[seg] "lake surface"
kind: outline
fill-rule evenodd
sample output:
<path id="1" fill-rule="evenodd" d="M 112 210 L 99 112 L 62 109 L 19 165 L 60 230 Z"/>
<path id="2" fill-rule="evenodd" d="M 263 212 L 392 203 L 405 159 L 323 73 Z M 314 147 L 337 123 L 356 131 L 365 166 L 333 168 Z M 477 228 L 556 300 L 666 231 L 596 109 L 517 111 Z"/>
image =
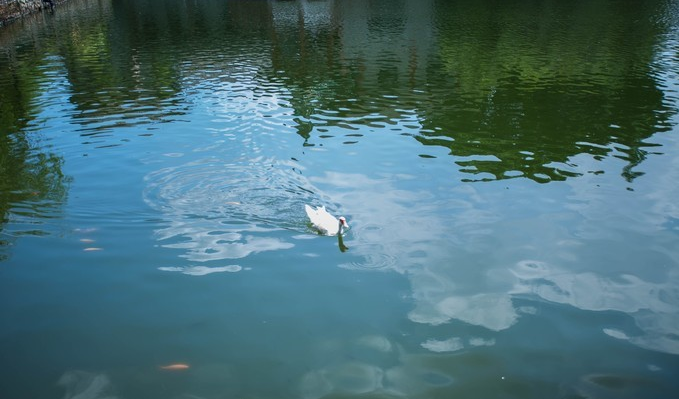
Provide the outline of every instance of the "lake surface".
<path id="1" fill-rule="evenodd" d="M 0 398 L 130 399 L 293 398 L 676 398 L 679 390 L 679 5 L 673 1 L 464 1 L 418 0 L 288 1 L 72 0 L 50 13 L 34 15 L 0 31 Z M 309 226 L 303 204 L 324 205 L 335 215 L 344 215 L 352 227 L 343 238 L 318 236 Z"/>

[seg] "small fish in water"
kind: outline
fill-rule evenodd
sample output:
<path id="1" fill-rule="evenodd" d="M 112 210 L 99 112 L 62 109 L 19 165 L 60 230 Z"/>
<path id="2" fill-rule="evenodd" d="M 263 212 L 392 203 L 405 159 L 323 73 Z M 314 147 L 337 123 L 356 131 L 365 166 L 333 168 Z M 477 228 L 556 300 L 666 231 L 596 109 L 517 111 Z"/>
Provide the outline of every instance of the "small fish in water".
<path id="1" fill-rule="evenodd" d="M 190 368 L 189 364 L 177 363 L 176 364 L 172 364 L 163 366 L 160 366 L 161 369 L 166 370 L 185 370 Z"/>
<path id="2" fill-rule="evenodd" d="M 84 248 L 83 251 L 88 252 L 100 251 L 104 249 L 103 248 L 95 247 L 87 247 L 89 248 Z"/>
<path id="3" fill-rule="evenodd" d="M 94 241 L 96 240 L 87 238 L 83 238 L 79 240 L 80 242 L 85 243 L 91 243 L 96 242 Z"/>

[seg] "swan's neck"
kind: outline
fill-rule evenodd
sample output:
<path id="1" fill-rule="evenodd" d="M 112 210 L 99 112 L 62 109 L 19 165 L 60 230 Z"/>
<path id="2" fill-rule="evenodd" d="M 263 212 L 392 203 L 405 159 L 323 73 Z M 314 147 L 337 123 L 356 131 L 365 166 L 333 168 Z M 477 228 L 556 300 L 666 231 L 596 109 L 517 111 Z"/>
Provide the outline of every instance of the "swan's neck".
<path id="1" fill-rule="evenodd" d="M 336 234 L 341 235 L 343 234 L 343 229 L 344 227 L 342 222 L 340 220 L 338 228 L 338 233 Z"/>

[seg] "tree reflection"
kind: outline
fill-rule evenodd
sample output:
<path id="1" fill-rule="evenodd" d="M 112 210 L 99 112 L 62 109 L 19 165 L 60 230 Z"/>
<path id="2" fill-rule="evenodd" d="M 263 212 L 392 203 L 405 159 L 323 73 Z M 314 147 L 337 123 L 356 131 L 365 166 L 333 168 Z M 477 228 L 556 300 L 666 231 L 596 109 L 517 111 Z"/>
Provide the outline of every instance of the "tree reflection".
<path id="1" fill-rule="evenodd" d="M 70 178 L 62 173 L 64 158 L 43 148 L 40 136 L 34 131 L 29 131 L 38 116 L 34 102 L 41 93 L 40 83 L 44 73 L 41 68 L 44 61 L 42 52 L 51 46 L 50 42 L 35 41 L 35 36 L 22 36 L 25 32 L 16 26 L 10 26 L 4 31 L 0 45 L 3 51 L 0 55 L 0 250 L 12 243 L 14 237 L 25 234 L 32 235 L 49 234 L 43 223 L 52 216 L 54 211 L 65 201 Z M 32 32 L 33 25 L 28 24 L 25 31 Z M 11 231 L 6 226 L 10 221 L 14 224 Z M 7 256 L 0 252 L 0 260 Z"/>
<path id="2" fill-rule="evenodd" d="M 643 161 L 653 145 L 646 140 L 655 133 L 670 130 L 669 115 L 675 111 L 664 100 L 653 64 L 659 41 L 667 30 L 657 19 L 659 2 L 629 3 L 603 2 L 542 2 L 539 7 L 529 3 L 439 2 L 438 6 L 446 17 L 437 21 L 440 33 L 440 54 L 444 69 L 457 80 L 451 96 L 437 91 L 431 94 L 445 100 L 425 111 L 427 124 L 443 128 L 444 134 L 455 140 L 442 143 L 427 133 L 418 138 L 424 144 L 447 145 L 453 155 L 473 159 L 458 162 L 467 172 L 497 179 L 522 175 L 538 181 L 560 180 L 579 174 L 569 160 L 575 155 L 587 152 L 597 158 L 613 155 L 627 162 L 621 174 L 629 182 L 641 173 L 633 169 Z M 495 157 L 493 161 L 474 160 L 480 154 Z M 601 23 L 601 15 L 606 15 L 606 24 Z M 470 112 L 470 98 L 475 106 Z"/>
<path id="3" fill-rule="evenodd" d="M 347 0 L 312 3 L 296 2 L 274 3 L 273 65 L 277 71 L 285 71 L 298 121 L 299 134 L 307 140 L 333 126 L 346 126 L 342 118 L 356 120 L 377 113 L 386 122 L 405 118 L 401 110 L 415 111 L 423 128 L 415 136 L 422 144 L 447 147 L 470 180 L 494 180 L 521 176 L 540 182 L 563 180 L 586 173 L 572 159 L 579 154 L 590 154 L 595 160 L 613 156 L 625 161 L 621 174 L 629 182 L 642 173 L 636 168 L 656 146 L 648 141 L 653 134 L 669 130 L 674 107 L 665 98 L 653 62 L 669 28 L 658 15 L 662 15 L 664 2 L 623 3 L 582 1 L 568 4 L 546 1 L 536 3 L 458 2 L 436 1 L 408 2 L 359 2 Z M 333 120 L 317 117 L 327 109 L 338 112 Z"/>
<path id="4" fill-rule="evenodd" d="M 156 24 L 145 20 L 143 15 L 136 15 L 134 7 L 125 8 L 125 2 L 101 3 L 101 13 L 111 13 L 111 22 L 96 15 L 90 20 L 81 16 L 63 17 L 61 24 L 64 34 L 60 41 L 58 52 L 63 57 L 69 83 L 72 87 L 72 96 L 70 100 L 78 111 L 73 117 L 88 129 L 87 135 L 95 135 L 99 132 L 113 127 L 128 126 L 171 121 L 184 112 L 177 95 L 181 88 L 179 71 L 176 58 L 168 50 L 167 45 L 153 45 L 158 30 Z M 156 21 L 162 21 L 163 15 L 159 12 Z M 140 25 L 149 28 L 140 32 Z M 150 3 L 142 2 L 146 7 L 150 7 Z"/>
<path id="5" fill-rule="evenodd" d="M 396 130 L 415 137 L 422 145 L 445 147 L 469 180 L 494 180 L 521 176 L 540 182 L 562 180 L 600 169 L 586 170 L 576 164 L 578 155 L 587 154 L 595 160 L 612 157 L 622 159 L 621 175 L 629 182 L 642 173 L 638 167 L 655 148 L 651 136 L 670 129 L 675 108 L 665 96 L 655 62 L 672 21 L 661 17 L 667 2 L 558 1 L 518 2 L 346 0 L 276 2 L 254 1 L 190 1 L 170 0 L 147 2 L 125 0 L 98 3 L 99 11 L 86 18 L 79 14 L 80 7 L 64 8 L 57 13 L 52 31 L 34 40 L 33 45 L 63 60 L 75 110 L 73 117 L 91 134 L 125 124 L 133 125 L 173 121 L 191 106 L 181 92 L 188 87 L 199 87 L 202 80 L 229 82 L 232 67 L 256 69 L 257 79 L 285 90 L 287 104 L 293 109 L 297 132 L 308 146 L 322 136 L 340 133 L 357 137 L 370 131 Z M 59 177 L 59 173 L 38 170 L 59 168 L 58 159 L 32 157 L 30 140 L 18 134 L 31 119 L 31 102 L 39 90 L 34 71 L 41 56 L 13 61 L 3 57 L 1 103 L 3 169 L 14 181 L 23 173 Z M 9 208 L 9 193 L 23 191 L 3 182 L 3 215 Z M 418 126 L 402 130 L 406 120 Z M 43 188 L 25 191 L 46 192 Z"/>
<path id="6" fill-rule="evenodd" d="M 229 71 L 239 66 L 256 69 L 259 79 L 288 89 L 297 131 L 309 146 L 344 129 L 344 135 L 361 136 L 356 130 L 362 127 L 385 128 L 414 136 L 424 146 L 446 146 L 468 181 L 524 177 L 540 182 L 563 180 L 589 172 L 602 173 L 600 169 L 587 170 L 576 163 L 578 154 L 587 154 L 595 160 L 616 157 L 624 161 L 620 173 L 628 182 L 643 173 L 637 168 L 654 149 L 649 137 L 671 128 L 670 118 L 675 111 L 664 96 L 653 62 L 671 23 L 660 17 L 664 1 L 633 3 L 579 1 L 565 4 L 545 0 L 537 3 L 514 2 L 380 1 L 329 0 L 312 2 L 210 1 L 196 3 L 169 0 L 152 2 L 115 1 L 111 4 L 112 22 L 72 31 L 62 50 L 71 83 L 74 87 L 73 101 L 82 112 L 83 123 L 100 129 L 111 127 L 99 121 L 106 116 L 123 116 L 126 122 L 137 124 L 170 119 L 187 111 L 180 94 L 185 84 L 199 85 L 201 79 L 215 87 L 229 82 Z M 416 131 L 400 129 L 414 115 L 420 128 Z M 130 110 L 145 110 L 130 117 Z"/>
<path id="7" fill-rule="evenodd" d="M 24 234 L 35 235 L 47 234 L 42 225 L 51 215 L 54 209 L 62 204 L 66 197 L 69 178 L 62 173 L 63 158 L 40 148 L 39 139 L 17 130 L 18 125 L 24 125 L 30 121 L 32 117 L 28 111 L 29 107 L 26 102 L 30 97 L 30 90 L 18 93 L 8 88 L 14 85 L 23 85 L 16 76 L 8 76 L 0 61 L 0 81 L 4 82 L 0 87 L 0 110 L 3 116 L 0 126 L 0 196 L 0 248 L 10 245 L 15 236 Z M 15 224 L 13 231 L 8 231 L 4 226 L 11 221 Z M 0 261 L 6 256 L 0 252 Z M 14 118 L 4 118 L 8 115 Z"/>

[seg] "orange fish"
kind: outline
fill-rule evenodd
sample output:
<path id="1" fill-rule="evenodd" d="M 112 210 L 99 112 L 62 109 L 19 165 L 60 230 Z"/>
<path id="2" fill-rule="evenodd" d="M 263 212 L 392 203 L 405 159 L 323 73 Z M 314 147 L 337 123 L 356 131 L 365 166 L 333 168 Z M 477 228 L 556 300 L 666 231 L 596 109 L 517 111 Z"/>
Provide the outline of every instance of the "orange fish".
<path id="1" fill-rule="evenodd" d="M 188 364 L 178 363 L 175 364 L 171 364 L 163 366 L 160 366 L 161 369 L 166 370 L 185 370 L 190 368 L 190 367 Z"/>

